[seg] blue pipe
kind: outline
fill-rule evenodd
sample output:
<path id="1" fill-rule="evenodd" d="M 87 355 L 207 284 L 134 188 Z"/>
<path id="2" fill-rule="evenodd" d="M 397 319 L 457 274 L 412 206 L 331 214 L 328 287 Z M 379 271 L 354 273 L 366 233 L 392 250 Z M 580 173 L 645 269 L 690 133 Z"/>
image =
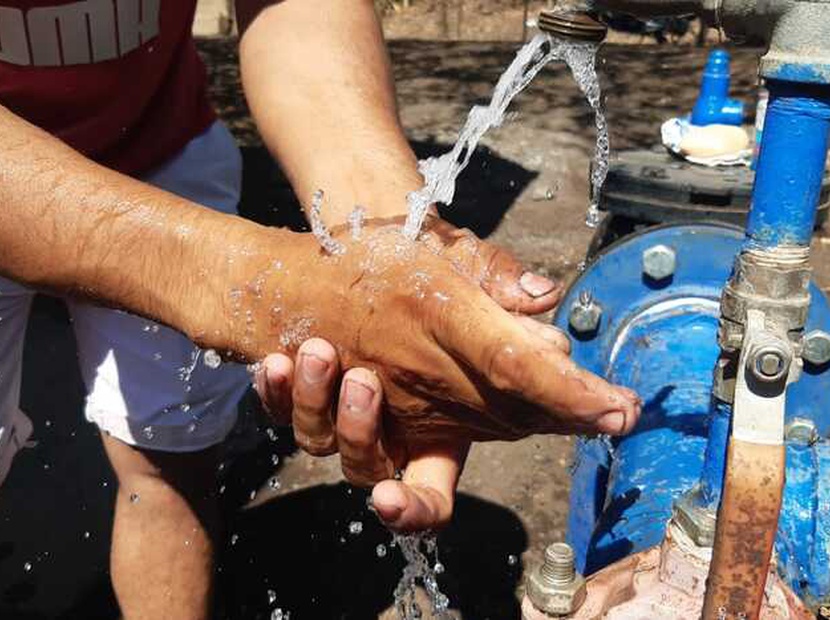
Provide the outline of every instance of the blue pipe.
<path id="1" fill-rule="evenodd" d="M 726 454 L 729 437 L 732 408 L 730 404 L 721 401 L 713 397 L 710 410 L 708 438 L 700 482 L 700 498 L 707 508 L 716 509 L 720 501 L 726 462 Z"/>
<path id="2" fill-rule="evenodd" d="M 743 122 L 744 112 L 743 103 L 735 99 L 728 98 L 731 78 L 730 71 L 730 56 L 724 49 L 715 49 L 709 54 L 702 78 L 700 92 L 692 112 L 691 121 L 694 125 L 724 124 L 740 126 Z"/>
<path id="3" fill-rule="evenodd" d="M 824 173 L 830 127 L 830 85 L 805 85 L 770 79 L 767 85 L 770 95 L 752 197 L 752 204 L 747 223 L 747 247 L 758 249 L 770 249 L 780 246 L 806 246 L 810 242 Z"/>

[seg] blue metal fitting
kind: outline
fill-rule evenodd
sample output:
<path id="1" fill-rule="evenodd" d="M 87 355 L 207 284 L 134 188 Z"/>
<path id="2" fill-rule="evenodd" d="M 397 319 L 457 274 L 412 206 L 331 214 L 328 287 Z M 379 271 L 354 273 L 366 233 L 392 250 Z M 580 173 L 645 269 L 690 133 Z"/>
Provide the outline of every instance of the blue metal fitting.
<path id="1" fill-rule="evenodd" d="M 661 227 L 624 239 L 605 250 L 573 284 L 553 322 L 561 328 L 568 328 L 568 310 L 583 290 L 592 290 L 604 309 L 605 324 L 593 339 L 573 339 L 573 360 L 600 376 L 635 389 L 644 400 L 642 417 L 633 432 L 624 438 L 581 439 L 576 445 L 567 539 L 574 548 L 578 570 L 588 575 L 623 557 L 661 543 L 676 500 L 692 488 L 698 491 L 691 499 L 701 507 L 716 507 L 720 496 L 730 416 L 730 406 L 712 397 L 713 372 L 720 354 L 717 339 L 720 294 L 743 242 L 742 230 L 724 226 L 699 224 Z M 800 380 L 788 388 L 786 421 L 811 420 L 815 427 L 817 440 L 812 445 L 788 440 L 786 485 L 777 542 L 779 569 L 794 591 L 810 603 L 830 602 L 830 512 L 823 507 L 830 498 L 830 413 L 825 404 L 830 388 L 830 367 L 806 367 Z M 642 275 L 642 252 L 659 244 L 675 249 L 677 260 L 671 282 L 663 286 Z M 813 283 L 805 330 L 830 330 L 830 303 Z"/>
<path id="2" fill-rule="evenodd" d="M 812 234 L 825 166 L 830 128 L 830 86 L 797 84 L 768 79 L 767 87 L 770 93 L 765 122 L 763 139 L 756 167 L 756 175 L 747 227 L 748 246 L 757 249 L 769 249 L 779 246 L 808 246 Z"/>
<path id="3" fill-rule="evenodd" d="M 744 117 L 744 104 L 738 100 L 729 98 L 730 79 L 730 56 L 724 49 L 715 49 L 710 53 L 704 71 L 699 96 L 692 112 L 691 119 L 692 124 L 698 126 L 713 124 L 741 125 Z"/>

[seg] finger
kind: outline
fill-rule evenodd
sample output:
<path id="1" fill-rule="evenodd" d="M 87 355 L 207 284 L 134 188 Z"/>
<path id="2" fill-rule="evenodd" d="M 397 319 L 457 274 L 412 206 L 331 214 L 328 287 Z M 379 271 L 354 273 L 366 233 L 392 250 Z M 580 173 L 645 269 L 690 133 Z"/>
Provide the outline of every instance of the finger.
<path id="1" fill-rule="evenodd" d="M 335 348 L 323 339 L 313 338 L 304 342 L 298 350 L 292 395 L 294 408 L 292 416 L 295 438 L 299 446 L 312 455 L 321 456 L 335 453 L 337 449 L 335 429 L 331 414 L 339 368 L 338 357 Z"/>
<path id="2" fill-rule="evenodd" d="M 292 404 L 291 399 L 291 388 L 294 365 L 290 358 L 282 354 L 270 354 L 260 364 L 255 374 L 254 381 L 254 388 L 260 399 L 264 410 L 275 423 L 282 425 L 287 425 L 291 423 Z"/>
<path id="3" fill-rule="evenodd" d="M 571 342 L 569 336 L 562 330 L 552 325 L 548 325 L 540 322 L 531 317 L 518 315 L 516 318 L 530 333 L 552 344 L 568 356 L 571 351 Z"/>
<path id="4" fill-rule="evenodd" d="M 379 380 L 373 372 L 362 368 L 355 368 L 346 372 L 343 378 L 336 420 L 337 443 L 344 475 L 353 484 L 360 486 L 369 486 L 379 481 L 391 478 L 394 474 L 394 465 L 383 450 L 381 439 L 382 431 L 382 388 Z"/>
<path id="5" fill-rule="evenodd" d="M 484 242 L 467 229 L 456 229 L 445 223 L 435 226 L 435 231 L 441 238 L 445 245 L 441 255 L 453 262 L 477 282 L 490 297 L 505 309 L 524 314 L 538 314 L 552 309 L 559 301 L 564 291 L 564 286 L 560 283 L 526 270 L 512 254 L 498 246 Z"/>
<path id="6" fill-rule="evenodd" d="M 525 435 L 534 432 L 570 432 L 594 429 L 611 434 L 621 434 L 629 431 L 639 418 L 641 402 L 631 390 L 612 385 L 595 375 L 579 367 L 559 348 L 532 334 L 513 316 L 489 301 L 471 294 L 466 304 L 448 304 L 434 336 L 445 349 L 477 371 L 487 383 L 484 387 L 484 407 L 492 409 L 494 403 L 485 401 L 496 399 L 498 407 L 508 410 L 515 408 L 510 415 L 517 425 L 514 430 Z M 547 423 L 538 428 L 528 428 L 532 421 L 524 414 L 535 411 L 547 414 L 540 419 Z M 511 419 L 506 415 L 498 421 L 509 425 Z"/>
<path id="7" fill-rule="evenodd" d="M 388 528 L 398 531 L 407 532 L 441 528 L 448 524 L 452 515 L 456 487 L 469 446 L 467 443 L 457 446 L 432 449 L 414 457 L 407 467 L 402 481 L 388 480 L 381 482 L 374 487 L 372 495 L 373 505 L 378 515 Z"/>

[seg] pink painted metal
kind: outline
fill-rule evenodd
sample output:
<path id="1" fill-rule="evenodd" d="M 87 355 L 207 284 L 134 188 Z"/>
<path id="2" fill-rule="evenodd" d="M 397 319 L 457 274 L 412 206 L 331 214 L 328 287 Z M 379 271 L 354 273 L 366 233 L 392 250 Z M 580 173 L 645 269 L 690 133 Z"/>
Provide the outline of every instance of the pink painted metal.
<path id="1" fill-rule="evenodd" d="M 566 618 L 578 620 L 699 620 L 702 612 L 708 570 L 712 552 L 711 548 L 698 547 L 681 529 L 670 522 L 665 539 L 661 545 L 628 557 L 592 575 L 587 581 L 587 598 L 578 611 Z M 810 620 L 814 618 L 772 568 L 768 574 L 760 620 Z M 522 603 L 522 620 L 550 620 L 551 617 L 534 608 L 526 596 Z M 731 620 L 737 616 L 724 609 L 722 619 Z"/>

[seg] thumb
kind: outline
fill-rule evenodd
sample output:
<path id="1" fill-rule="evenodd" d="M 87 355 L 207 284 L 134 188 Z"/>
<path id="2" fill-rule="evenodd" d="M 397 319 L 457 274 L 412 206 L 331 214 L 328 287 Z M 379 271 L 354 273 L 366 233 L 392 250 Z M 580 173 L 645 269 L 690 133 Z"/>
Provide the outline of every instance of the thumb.
<path id="1" fill-rule="evenodd" d="M 425 450 L 411 450 L 412 456 L 401 481 L 389 480 L 381 482 L 374 487 L 372 495 L 373 505 L 384 524 L 392 530 L 407 532 L 441 528 L 449 523 L 453 512 L 455 491 L 469 447 L 468 441 L 451 446 L 435 447 Z"/>

